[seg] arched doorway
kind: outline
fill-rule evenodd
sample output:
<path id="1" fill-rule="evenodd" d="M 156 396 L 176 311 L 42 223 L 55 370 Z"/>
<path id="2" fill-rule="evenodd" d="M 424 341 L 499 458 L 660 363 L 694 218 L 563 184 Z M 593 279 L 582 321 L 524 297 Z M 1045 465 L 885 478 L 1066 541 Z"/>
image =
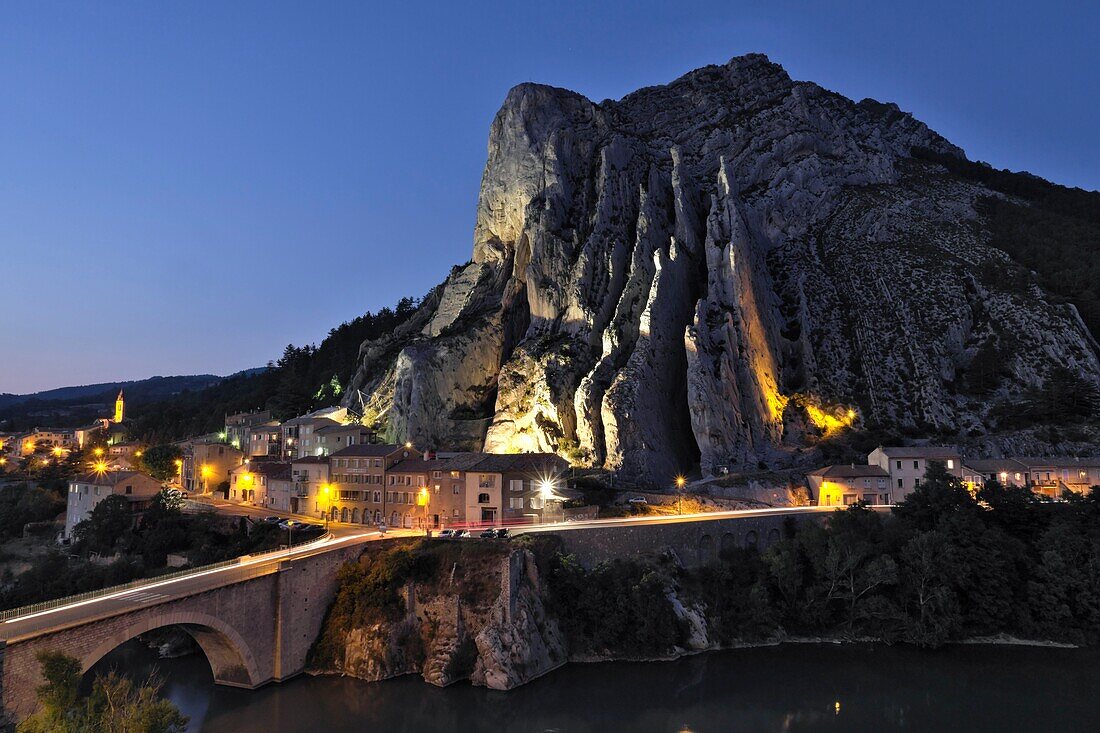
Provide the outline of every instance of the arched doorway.
<path id="1" fill-rule="evenodd" d="M 708 534 L 704 534 L 700 539 L 697 550 L 699 565 L 705 565 L 713 563 L 715 559 L 714 554 L 714 539 Z"/>

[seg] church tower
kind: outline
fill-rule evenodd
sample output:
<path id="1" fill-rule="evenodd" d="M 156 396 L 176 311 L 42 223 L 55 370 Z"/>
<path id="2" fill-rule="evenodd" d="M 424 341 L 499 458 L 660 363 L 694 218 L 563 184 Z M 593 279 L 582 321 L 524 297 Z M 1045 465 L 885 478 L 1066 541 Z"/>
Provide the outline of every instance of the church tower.
<path id="1" fill-rule="evenodd" d="M 123 392 L 121 389 L 116 399 L 113 422 L 117 424 L 121 423 L 123 421 L 124 413 L 124 403 Z"/>

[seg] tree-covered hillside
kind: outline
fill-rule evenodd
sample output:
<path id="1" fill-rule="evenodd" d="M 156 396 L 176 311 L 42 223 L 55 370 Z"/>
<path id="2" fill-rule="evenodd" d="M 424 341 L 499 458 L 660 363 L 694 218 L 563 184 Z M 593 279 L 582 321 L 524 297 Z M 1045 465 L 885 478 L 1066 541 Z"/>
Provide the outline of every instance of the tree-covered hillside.
<path id="1" fill-rule="evenodd" d="M 365 340 L 374 339 L 391 332 L 416 310 L 417 300 L 403 297 L 394 308 L 383 308 L 375 313 L 370 312 L 332 329 L 320 345 L 287 346 L 279 360 L 269 363 L 267 369 L 259 373 L 234 376 L 204 390 L 185 392 L 170 399 L 137 405 L 133 409 L 132 436 L 146 443 L 157 444 L 221 430 L 226 414 L 258 409 L 271 409 L 277 419 L 286 419 L 314 409 L 339 403 L 344 389 L 356 367 L 359 347 Z"/>

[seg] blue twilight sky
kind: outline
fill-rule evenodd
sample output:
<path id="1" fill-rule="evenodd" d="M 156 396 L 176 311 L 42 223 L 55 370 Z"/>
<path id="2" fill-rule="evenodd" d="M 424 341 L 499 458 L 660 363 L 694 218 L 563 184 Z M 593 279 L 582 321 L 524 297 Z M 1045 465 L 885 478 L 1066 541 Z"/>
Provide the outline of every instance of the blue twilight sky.
<path id="1" fill-rule="evenodd" d="M 0 6 L 0 393 L 164 374 L 227 373 L 276 358 L 285 344 L 318 342 L 330 328 L 363 312 L 424 293 L 470 255 L 475 204 L 490 121 L 511 85 L 530 80 L 575 89 L 596 100 L 614 97 L 747 52 L 765 52 L 797 79 L 813 80 L 850 97 L 896 101 L 978 159 L 1090 189 L 1100 188 L 1100 47 L 1097 3 L 1021 2 L 710 2 L 474 3 L 454 2 L 8 2 Z"/>

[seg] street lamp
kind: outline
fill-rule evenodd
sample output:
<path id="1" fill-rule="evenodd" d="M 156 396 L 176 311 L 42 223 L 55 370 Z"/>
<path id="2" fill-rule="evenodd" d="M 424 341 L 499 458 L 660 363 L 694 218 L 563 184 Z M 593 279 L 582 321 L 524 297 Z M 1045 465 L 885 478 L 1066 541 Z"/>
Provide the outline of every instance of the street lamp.
<path id="1" fill-rule="evenodd" d="M 424 507 L 424 514 L 423 521 L 426 531 L 430 532 L 428 517 L 429 513 L 430 492 L 427 486 L 423 486 L 418 493 L 417 501 L 418 505 Z"/>
<path id="2" fill-rule="evenodd" d="M 675 484 L 677 489 L 678 505 L 678 514 L 682 514 L 682 491 L 686 483 L 686 478 L 679 474 L 675 479 Z"/>
<path id="3" fill-rule="evenodd" d="M 200 473 L 202 480 L 202 492 L 203 494 L 207 493 L 207 485 L 208 479 L 212 473 L 212 467 L 208 464 L 203 464 L 200 469 Z"/>
<path id="4" fill-rule="evenodd" d="M 331 486 L 327 483 L 322 486 L 322 490 L 325 497 L 325 508 L 323 511 L 324 524 L 326 533 L 328 529 L 329 517 L 331 510 L 331 500 L 330 496 L 331 492 Z"/>

